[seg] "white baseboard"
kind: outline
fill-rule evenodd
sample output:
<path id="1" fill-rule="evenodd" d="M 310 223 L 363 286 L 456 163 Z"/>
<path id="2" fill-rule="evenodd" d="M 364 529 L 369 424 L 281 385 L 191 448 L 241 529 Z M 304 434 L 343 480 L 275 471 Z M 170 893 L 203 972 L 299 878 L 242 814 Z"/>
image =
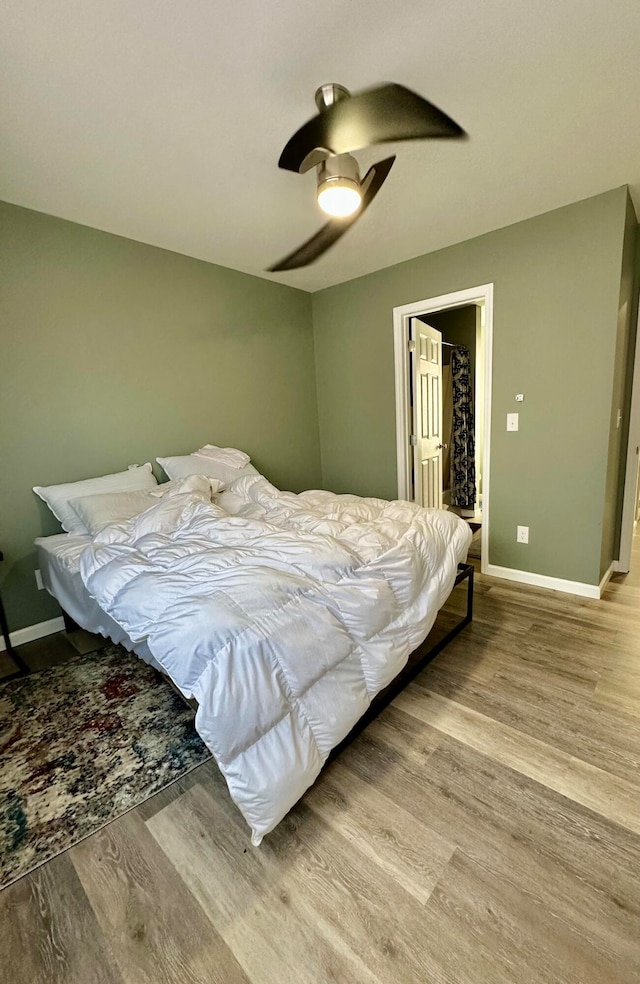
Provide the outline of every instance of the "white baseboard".
<path id="1" fill-rule="evenodd" d="M 28 626 L 10 633 L 10 638 L 11 644 L 15 647 L 64 630 L 64 621 L 62 617 L 55 618 Z M 5 651 L 6 647 L 3 639 L 0 637 L 0 652 Z"/>
<path id="2" fill-rule="evenodd" d="M 508 580 L 572 594 L 588 598 L 599 599 L 606 583 L 613 572 L 611 567 L 599 585 L 591 584 L 569 580 L 488 564 L 484 573 L 488 575 Z"/>

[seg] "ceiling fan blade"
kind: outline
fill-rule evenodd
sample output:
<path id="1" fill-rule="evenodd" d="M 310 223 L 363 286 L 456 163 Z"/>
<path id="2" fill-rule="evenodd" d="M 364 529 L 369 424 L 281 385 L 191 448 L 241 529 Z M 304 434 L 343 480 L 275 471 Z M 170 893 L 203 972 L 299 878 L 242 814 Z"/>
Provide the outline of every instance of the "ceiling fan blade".
<path id="1" fill-rule="evenodd" d="M 394 83 L 386 83 L 340 100 L 318 114 L 301 127 L 287 143 L 279 159 L 279 168 L 303 173 L 328 156 L 350 153 L 362 148 L 389 141 L 432 138 L 465 138 L 466 134 L 459 125 L 429 102 L 405 87 Z"/>
<path id="2" fill-rule="evenodd" d="M 349 217 L 337 219 L 332 219 L 302 246 L 268 269 L 270 273 L 301 268 L 315 261 L 343 235 L 357 220 L 374 199 L 388 175 L 395 160 L 395 155 L 371 166 L 361 183 L 362 199 L 360 208 Z"/>

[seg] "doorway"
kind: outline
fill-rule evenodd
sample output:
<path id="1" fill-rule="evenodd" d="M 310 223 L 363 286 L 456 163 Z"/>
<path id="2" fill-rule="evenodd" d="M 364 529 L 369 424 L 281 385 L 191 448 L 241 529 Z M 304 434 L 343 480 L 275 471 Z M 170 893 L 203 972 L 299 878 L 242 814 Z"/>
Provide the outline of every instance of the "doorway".
<path id="1" fill-rule="evenodd" d="M 489 493 L 491 372 L 493 284 L 428 299 L 394 309 L 394 347 L 395 351 L 398 496 L 431 507 L 450 509 L 468 521 L 475 535 L 469 555 L 481 560 L 480 569 L 484 572 L 488 564 Z"/>

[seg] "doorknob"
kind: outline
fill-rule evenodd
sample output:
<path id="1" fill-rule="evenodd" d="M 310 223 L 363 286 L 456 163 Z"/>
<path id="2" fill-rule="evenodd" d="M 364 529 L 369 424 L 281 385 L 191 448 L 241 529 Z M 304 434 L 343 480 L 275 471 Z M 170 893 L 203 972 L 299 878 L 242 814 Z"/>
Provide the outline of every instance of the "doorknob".
<path id="1" fill-rule="evenodd" d="M 439 450 L 440 449 L 447 449 L 449 444 L 445 443 L 444 444 L 440 444 L 437 446 Z"/>

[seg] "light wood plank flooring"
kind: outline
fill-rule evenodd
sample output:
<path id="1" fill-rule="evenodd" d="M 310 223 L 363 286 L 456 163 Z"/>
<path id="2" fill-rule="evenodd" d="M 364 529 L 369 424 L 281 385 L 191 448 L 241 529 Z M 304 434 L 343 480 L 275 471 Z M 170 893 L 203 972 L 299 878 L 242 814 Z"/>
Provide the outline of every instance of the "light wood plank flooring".
<path id="1" fill-rule="evenodd" d="M 12 984 L 284 984 L 376 984 L 561 984 L 631 984 L 640 978 L 640 541 L 634 553 L 635 574 L 615 577 L 601 603 L 478 576 L 474 623 L 332 764 L 277 830 L 256 850 L 215 766 L 208 764 L 5 891 L 0 897 L 0 967 Z"/>

